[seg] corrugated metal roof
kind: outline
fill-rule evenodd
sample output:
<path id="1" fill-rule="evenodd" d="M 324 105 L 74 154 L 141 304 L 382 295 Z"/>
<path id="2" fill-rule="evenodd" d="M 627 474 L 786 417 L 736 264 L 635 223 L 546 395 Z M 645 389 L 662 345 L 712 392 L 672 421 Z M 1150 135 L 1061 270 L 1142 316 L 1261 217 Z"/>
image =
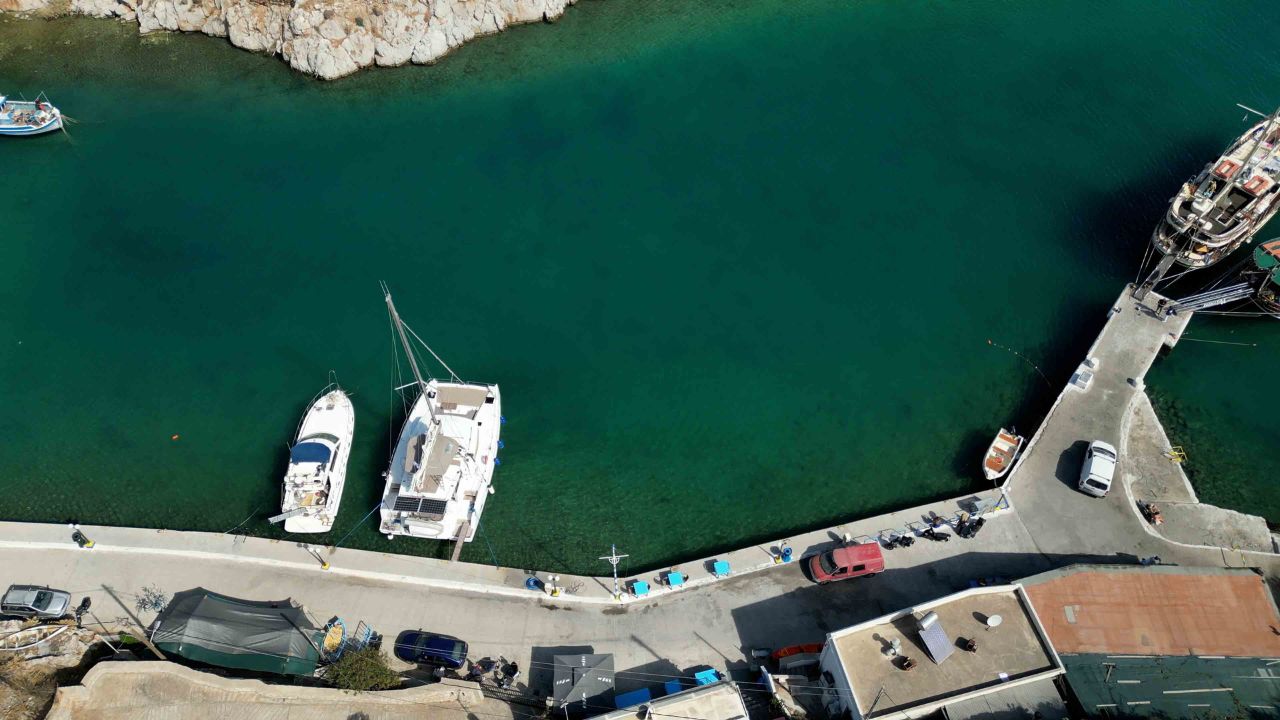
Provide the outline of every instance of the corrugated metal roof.
<path id="1" fill-rule="evenodd" d="M 1265 658 L 1139 657 L 1120 657 L 1097 654 L 1061 655 L 1067 670 L 1067 681 L 1088 717 L 1218 717 L 1237 718 L 1280 717 L 1280 669 Z"/>

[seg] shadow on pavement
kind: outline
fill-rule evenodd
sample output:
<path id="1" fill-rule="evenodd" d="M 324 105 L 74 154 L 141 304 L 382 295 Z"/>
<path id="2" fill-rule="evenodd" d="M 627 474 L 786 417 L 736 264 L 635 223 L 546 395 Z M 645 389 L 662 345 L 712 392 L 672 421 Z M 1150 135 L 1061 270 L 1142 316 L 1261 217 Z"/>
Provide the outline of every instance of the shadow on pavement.
<path id="1" fill-rule="evenodd" d="M 1020 578 L 1075 563 L 1135 563 L 1137 559 L 1129 554 L 1101 555 L 1045 555 L 1033 553 L 974 552 L 905 568 L 890 566 L 879 576 L 830 584 L 802 587 L 757 603 L 737 608 L 731 612 L 744 656 L 749 657 L 753 648 L 776 649 L 793 645 L 823 642 L 827 633 L 967 589 L 982 578 Z"/>

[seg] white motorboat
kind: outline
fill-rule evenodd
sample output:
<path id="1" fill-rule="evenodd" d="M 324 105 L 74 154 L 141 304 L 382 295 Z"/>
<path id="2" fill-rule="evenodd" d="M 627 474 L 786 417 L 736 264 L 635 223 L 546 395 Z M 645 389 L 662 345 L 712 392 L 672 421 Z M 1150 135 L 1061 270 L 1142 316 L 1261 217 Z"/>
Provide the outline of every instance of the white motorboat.
<path id="1" fill-rule="evenodd" d="M 58 109 L 51 104 L 42 93 L 35 101 L 11 100 L 0 94 L 0 135 L 13 136 L 26 136 L 43 134 L 61 129 L 63 125 L 63 117 Z"/>
<path id="2" fill-rule="evenodd" d="M 987 480 L 994 481 L 999 479 L 1008 473 L 1022 449 L 1024 442 L 1024 438 L 1016 434 L 1016 430 L 1007 430 L 1002 427 L 989 447 L 983 461 L 983 471 Z"/>
<path id="3" fill-rule="evenodd" d="M 322 533 L 331 529 L 340 507 L 354 429 L 354 409 L 349 396 L 334 383 L 323 390 L 311 404 L 301 422 L 291 449 L 288 469 L 284 478 L 281 507 L 285 531 L 292 533 Z"/>
<path id="4" fill-rule="evenodd" d="M 388 291 L 384 296 L 415 381 L 404 387 L 416 387 L 418 393 L 405 419 L 385 477 L 383 501 L 380 510 L 380 531 L 389 537 L 404 536 L 446 541 L 470 542 L 475 536 L 487 497 L 493 492 L 492 479 L 500 443 L 499 437 L 502 420 L 498 385 L 464 382 L 401 321 Z M 423 379 L 410 338 L 410 334 L 449 372 L 450 380 Z"/>

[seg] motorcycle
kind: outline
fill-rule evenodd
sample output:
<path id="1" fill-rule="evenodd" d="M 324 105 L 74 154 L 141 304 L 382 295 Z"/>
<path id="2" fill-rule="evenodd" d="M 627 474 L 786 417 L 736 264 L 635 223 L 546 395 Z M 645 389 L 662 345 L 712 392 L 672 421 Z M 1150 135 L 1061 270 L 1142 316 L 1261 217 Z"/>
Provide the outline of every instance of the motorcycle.
<path id="1" fill-rule="evenodd" d="M 957 534 L 963 538 L 970 539 L 974 537 L 986 522 L 984 518 L 978 518 L 970 522 L 963 522 L 957 528 Z"/>
<path id="2" fill-rule="evenodd" d="M 899 547 L 905 548 L 914 544 L 914 538 L 908 535 L 894 535 L 884 542 L 884 544 L 887 549 L 891 549 Z"/>
<path id="3" fill-rule="evenodd" d="M 497 667 L 494 670 L 494 679 L 499 688 L 504 689 L 510 689 L 521 674 L 517 663 L 513 661 L 509 662 L 503 657 L 500 656 Z"/>
<path id="4" fill-rule="evenodd" d="M 488 672 L 494 668 L 495 664 L 492 660 L 486 657 L 476 661 L 469 661 L 469 667 L 466 676 L 466 680 L 479 683 Z"/>
<path id="5" fill-rule="evenodd" d="M 943 542 L 948 542 L 951 538 L 950 534 L 937 532 L 932 528 L 927 528 L 920 534 L 924 537 L 932 541 Z"/>

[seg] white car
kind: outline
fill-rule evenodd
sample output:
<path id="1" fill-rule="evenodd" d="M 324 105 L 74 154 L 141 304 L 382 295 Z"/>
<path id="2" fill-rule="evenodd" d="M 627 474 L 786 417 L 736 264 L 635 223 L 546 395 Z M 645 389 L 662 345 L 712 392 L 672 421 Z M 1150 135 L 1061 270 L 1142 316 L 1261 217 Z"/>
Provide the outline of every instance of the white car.
<path id="1" fill-rule="evenodd" d="M 1115 475 L 1118 462 L 1118 455 L 1116 449 L 1111 445 L 1102 441 L 1092 441 L 1088 447 L 1082 468 L 1078 487 L 1081 492 L 1097 497 L 1102 497 L 1106 495 L 1110 488 Z"/>

